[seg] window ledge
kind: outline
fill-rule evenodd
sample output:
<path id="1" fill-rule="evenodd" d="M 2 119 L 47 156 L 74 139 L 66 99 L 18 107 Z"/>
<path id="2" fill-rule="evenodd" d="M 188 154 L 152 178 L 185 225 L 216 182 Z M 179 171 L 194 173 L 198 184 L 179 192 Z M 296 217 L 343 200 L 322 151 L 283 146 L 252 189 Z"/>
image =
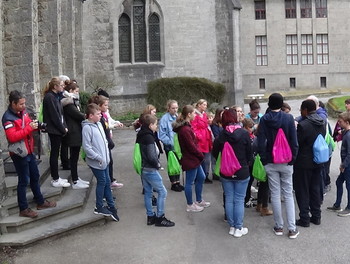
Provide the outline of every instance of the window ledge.
<path id="1" fill-rule="evenodd" d="M 165 66 L 165 64 L 161 62 L 152 62 L 150 63 L 137 63 L 133 64 L 129 63 L 123 63 L 116 66 L 116 69 L 123 69 L 128 68 L 132 69 L 143 68 L 164 68 Z"/>

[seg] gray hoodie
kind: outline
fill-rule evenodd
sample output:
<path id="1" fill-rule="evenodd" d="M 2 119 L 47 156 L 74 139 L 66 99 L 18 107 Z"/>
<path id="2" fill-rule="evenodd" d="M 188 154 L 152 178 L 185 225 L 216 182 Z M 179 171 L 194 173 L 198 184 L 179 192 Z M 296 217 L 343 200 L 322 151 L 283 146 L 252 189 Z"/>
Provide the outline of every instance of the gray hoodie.
<path id="1" fill-rule="evenodd" d="M 106 169 L 110 161 L 108 145 L 103 128 L 100 122 L 96 123 L 93 123 L 88 120 L 84 120 L 82 123 L 82 146 L 86 154 L 86 161 L 87 165 L 93 168 L 102 170 Z"/>

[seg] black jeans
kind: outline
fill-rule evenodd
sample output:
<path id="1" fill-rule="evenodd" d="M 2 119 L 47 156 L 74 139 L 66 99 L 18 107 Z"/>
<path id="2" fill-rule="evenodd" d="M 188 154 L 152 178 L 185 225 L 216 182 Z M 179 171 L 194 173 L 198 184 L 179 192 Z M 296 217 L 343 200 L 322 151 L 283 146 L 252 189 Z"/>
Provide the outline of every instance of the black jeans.
<path id="1" fill-rule="evenodd" d="M 68 150 L 69 148 L 67 144 L 65 144 L 64 139 L 61 144 L 61 149 L 60 154 L 61 164 L 63 168 L 68 168 L 70 164 L 70 160 L 68 156 Z"/>
<path id="2" fill-rule="evenodd" d="M 114 178 L 113 175 L 113 159 L 111 149 L 109 149 L 110 162 L 109 165 L 109 173 L 110 181 L 111 183 L 116 180 Z"/>
<path id="3" fill-rule="evenodd" d="M 80 151 L 80 146 L 76 147 L 70 147 L 70 159 L 71 173 L 72 181 L 75 183 L 78 179 L 77 165 L 78 163 Z"/>
<path id="4" fill-rule="evenodd" d="M 321 203 L 320 188 L 322 179 L 321 172 L 321 166 L 313 169 L 294 168 L 293 178 L 294 182 L 294 187 L 296 198 L 300 213 L 299 212 L 300 220 L 304 223 L 310 223 L 310 212 L 313 219 L 321 219 Z"/>
<path id="5" fill-rule="evenodd" d="M 50 157 L 49 161 L 50 165 L 51 175 L 53 179 L 54 180 L 58 180 L 59 176 L 58 171 L 58 160 L 60 149 L 61 144 L 62 140 L 62 136 L 59 135 L 49 134 L 51 150 L 50 151 Z"/>

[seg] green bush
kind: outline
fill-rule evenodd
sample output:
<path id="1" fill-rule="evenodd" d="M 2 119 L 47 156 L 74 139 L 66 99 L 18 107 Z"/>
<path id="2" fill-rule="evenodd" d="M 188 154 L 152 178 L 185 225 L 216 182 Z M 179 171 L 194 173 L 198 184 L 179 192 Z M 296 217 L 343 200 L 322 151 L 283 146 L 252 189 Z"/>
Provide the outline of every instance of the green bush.
<path id="1" fill-rule="evenodd" d="M 81 91 L 79 92 L 80 102 L 81 108 L 81 112 L 85 113 L 85 110 L 88 103 L 89 98 L 90 100 L 91 94 L 91 93 L 85 91 Z"/>
<path id="2" fill-rule="evenodd" d="M 147 102 L 154 105 L 157 109 L 157 111 L 166 111 L 166 103 L 169 99 L 173 99 L 178 101 L 180 109 L 184 105 L 196 103 L 200 99 L 204 99 L 208 101 L 208 105 L 215 102 L 217 103 L 221 103 L 224 97 L 226 91 L 224 85 L 217 83 L 211 81 L 204 78 L 190 77 L 176 77 L 172 78 L 164 78 L 158 79 L 148 82 L 148 91 Z"/>

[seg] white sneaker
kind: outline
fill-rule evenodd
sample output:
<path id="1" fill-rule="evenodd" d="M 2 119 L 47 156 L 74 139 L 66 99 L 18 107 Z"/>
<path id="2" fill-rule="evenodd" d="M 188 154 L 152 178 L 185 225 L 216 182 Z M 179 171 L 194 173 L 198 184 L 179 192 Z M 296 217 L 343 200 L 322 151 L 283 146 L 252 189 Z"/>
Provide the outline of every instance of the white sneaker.
<path id="1" fill-rule="evenodd" d="M 229 234 L 230 235 L 232 235 L 233 237 L 235 230 L 235 228 L 234 227 L 230 227 Z"/>
<path id="2" fill-rule="evenodd" d="M 60 178 L 57 180 L 52 180 L 51 183 L 52 186 L 57 188 L 62 187 L 69 187 L 71 186 L 70 183 L 64 181 L 64 180 Z"/>
<path id="3" fill-rule="evenodd" d="M 200 206 L 196 205 L 198 204 L 193 203 L 192 205 L 187 205 L 187 207 L 186 211 L 189 212 L 200 212 L 204 210 L 204 208 Z"/>
<path id="4" fill-rule="evenodd" d="M 78 180 L 77 182 L 72 184 L 72 188 L 75 189 L 84 189 L 89 188 L 89 185 L 85 184 L 82 182 Z"/>
<path id="5" fill-rule="evenodd" d="M 83 180 L 79 177 L 78 176 L 78 181 L 79 181 L 87 185 L 91 184 L 89 183 L 91 182 Z"/>
<path id="6" fill-rule="evenodd" d="M 124 185 L 121 183 L 116 182 L 118 181 L 114 181 L 111 183 L 111 187 L 114 188 L 122 188 Z"/>
<path id="7" fill-rule="evenodd" d="M 240 229 L 235 229 L 234 232 L 233 236 L 238 238 L 243 236 L 244 235 L 248 234 L 248 228 L 243 227 Z"/>
<path id="8" fill-rule="evenodd" d="M 64 182 L 68 182 L 68 180 L 67 179 L 59 178 L 60 181 Z"/>
<path id="9" fill-rule="evenodd" d="M 206 208 L 210 206 L 210 202 L 207 202 L 203 200 L 200 202 L 195 202 L 196 205 L 201 207 Z"/>

